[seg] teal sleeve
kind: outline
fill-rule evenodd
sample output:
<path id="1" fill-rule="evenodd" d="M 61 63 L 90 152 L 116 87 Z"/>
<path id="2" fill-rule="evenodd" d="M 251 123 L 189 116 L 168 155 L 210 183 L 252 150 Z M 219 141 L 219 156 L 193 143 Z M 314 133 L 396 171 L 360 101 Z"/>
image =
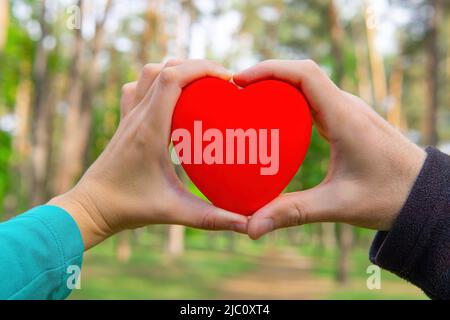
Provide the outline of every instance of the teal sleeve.
<path id="1" fill-rule="evenodd" d="M 84 247 L 81 235 L 76 223 L 70 215 L 64 210 L 55 206 L 44 205 L 35 208 L 8 221 L 0 223 L 0 299 L 64 299 L 71 293 L 76 276 L 81 268 Z"/>

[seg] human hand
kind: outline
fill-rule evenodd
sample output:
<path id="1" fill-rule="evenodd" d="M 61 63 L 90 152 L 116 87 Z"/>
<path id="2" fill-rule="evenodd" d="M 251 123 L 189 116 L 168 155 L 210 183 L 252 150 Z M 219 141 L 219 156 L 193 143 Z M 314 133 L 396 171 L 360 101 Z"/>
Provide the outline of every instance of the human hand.
<path id="1" fill-rule="evenodd" d="M 211 75 L 228 81 L 232 76 L 226 69 L 209 61 L 197 60 L 178 61 L 174 60 L 165 64 L 149 64 L 145 66 L 138 82 L 126 84 L 123 88 L 121 104 L 121 120 L 117 130 L 107 147 L 74 188 L 65 194 L 51 200 L 49 204 L 62 207 L 73 216 L 81 231 L 86 250 L 113 234 L 124 229 L 134 228 L 150 224 L 178 224 L 205 229 L 230 230 L 246 233 L 247 218 L 215 207 L 189 193 L 178 180 L 171 162 L 168 147 L 173 110 L 183 87 L 195 79 Z"/>
<path id="2" fill-rule="evenodd" d="M 234 75 L 233 79 L 235 83 L 244 87 L 259 80 L 274 78 L 288 82 L 299 88 L 309 101 L 315 124 L 321 136 L 329 142 L 331 148 L 330 163 L 327 176 L 318 186 L 309 190 L 282 195 L 259 210 L 251 217 L 248 227 L 248 233 L 251 238 L 255 239 L 275 229 L 317 222 L 341 222 L 372 229 L 389 230 L 405 201 L 426 158 L 426 152 L 409 141 L 397 130 L 390 125 L 362 100 L 339 89 L 314 62 L 309 60 L 293 61 L 269 60 Z"/>

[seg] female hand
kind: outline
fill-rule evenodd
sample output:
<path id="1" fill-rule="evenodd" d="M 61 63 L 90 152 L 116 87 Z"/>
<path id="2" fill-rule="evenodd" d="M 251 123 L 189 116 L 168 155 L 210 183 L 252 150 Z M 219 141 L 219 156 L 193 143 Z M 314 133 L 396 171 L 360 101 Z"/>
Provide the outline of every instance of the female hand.
<path id="1" fill-rule="evenodd" d="M 123 87 L 120 125 L 107 147 L 74 188 L 65 194 L 53 199 L 48 203 L 63 208 L 73 216 L 81 231 L 86 250 L 113 234 L 124 229 L 134 228 L 150 224 L 179 224 L 206 229 L 222 230 L 231 230 L 246 233 L 247 218 L 215 207 L 190 194 L 178 180 L 171 162 L 168 147 L 173 110 L 183 87 L 195 79 L 207 76 L 212 76 L 228 80 L 232 77 L 226 69 L 209 61 L 195 60 L 186 61 L 170 61 L 166 64 L 149 64 L 145 66 L 138 82 L 128 84 Z"/>
<path id="2" fill-rule="evenodd" d="M 315 188 L 305 191 L 282 195 L 254 214 L 248 224 L 248 233 L 251 238 L 255 239 L 274 229 L 317 222 L 341 222 L 363 227 L 381 230 L 389 230 L 405 201 L 426 158 L 426 152 L 409 141 L 399 132 L 378 115 L 362 100 L 339 89 L 314 62 L 309 60 L 299 61 L 285 61 L 269 60 L 259 64 L 235 75 L 233 79 L 236 84 L 244 86 L 263 79 L 274 78 L 288 82 L 299 88 L 309 101 L 315 124 L 321 136 L 329 142 L 331 149 L 330 163 L 326 179 Z"/>

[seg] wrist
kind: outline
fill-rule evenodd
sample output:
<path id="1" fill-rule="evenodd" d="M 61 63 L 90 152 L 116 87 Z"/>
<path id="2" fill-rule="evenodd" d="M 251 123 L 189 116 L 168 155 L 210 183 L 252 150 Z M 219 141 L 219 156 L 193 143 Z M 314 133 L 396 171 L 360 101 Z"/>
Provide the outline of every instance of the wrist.
<path id="1" fill-rule="evenodd" d="M 424 164 L 427 154 L 423 149 L 415 145 L 411 144 L 412 148 L 406 152 L 404 152 L 405 158 L 399 162 L 399 167 L 397 171 L 399 174 L 397 182 L 392 189 L 392 196 L 397 198 L 397 200 L 394 204 L 393 213 L 388 221 L 387 228 L 381 230 L 390 230 L 405 204 L 415 184 Z"/>
<path id="2" fill-rule="evenodd" d="M 113 233 L 94 204 L 89 197 L 75 187 L 75 188 L 64 194 L 53 198 L 47 204 L 57 206 L 63 209 L 70 214 L 77 224 L 83 239 L 85 250 L 89 249 L 108 238 Z"/>

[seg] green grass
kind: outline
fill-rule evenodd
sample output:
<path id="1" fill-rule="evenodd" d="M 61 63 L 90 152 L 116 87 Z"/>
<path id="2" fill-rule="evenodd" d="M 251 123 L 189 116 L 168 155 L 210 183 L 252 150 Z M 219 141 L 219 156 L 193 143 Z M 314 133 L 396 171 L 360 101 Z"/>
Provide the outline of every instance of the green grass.
<path id="1" fill-rule="evenodd" d="M 326 299 L 339 300 L 425 300 L 427 299 L 425 295 L 406 293 L 390 293 L 386 290 L 375 290 L 371 291 L 367 290 L 368 291 L 343 292 L 333 292 L 327 295 Z"/>
<path id="2" fill-rule="evenodd" d="M 170 258 L 164 254 L 165 226 L 141 230 L 138 241 L 131 237 L 133 252 L 130 260 L 124 263 L 118 262 L 115 254 L 116 238 L 110 239 L 86 253 L 84 260 L 81 278 L 81 290 L 74 290 L 70 299 L 214 299 L 221 296 L 221 287 L 227 280 L 257 269 L 261 258 L 268 248 L 281 248 L 289 245 L 281 241 L 272 242 L 271 238 L 265 238 L 259 241 L 250 241 L 245 236 L 222 232 L 211 233 L 190 229 L 186 230 L 186 243 L 188 248 L 184 254 L 177 258 Z M 368 258 L 367 248 L 354 248 L 351 257 L 350 283 L 344 287 L 336 285 L 324 287 L 322 295 L 316 298 L 334 299 L 426 299 L 425 295 L 408 283 L 387 271 L 381 271 L 382 290 L 370 290 L 366 288 L 367 268 L 371 264 Z M 337 254 L 335 250 L 330 251 L 320 250 L 311 245 L 302 245 L 293 247 L 299 254 L 312 259 L 311 276 L 334 283 Z M 234 244 L 232 250 L 229 244 Z"/>
<path id="3" fill-rule="evenodd" d="M 350 267 L 349 284 L 342 287 L 336 286 L 336 288 L 330 292 L 324 294 L 324 299 L 353 300 L 408 300 L 427 299 L 426 295 L 409 283 L 388 271 L 381 269 L 381 289 L 377 290 L 369 290 L 366 285 L 366 281 L 368 277 L 367 268 L 373 264 L 369 261 L 368 254 L 368 249 L 360 248 L 356 248 L 352 250 Z M 311 246 L 303 246 L 299 249 L 301 254 L 313 258 L 314 262 L 313 274 L 319 277 L 334 279 L 338 254 L 336 250 L 329 251 L 323 250 L 319 250 L 315 247 Z"/>
<path id="4" fill-rule="evenodd" d="M 237 253 L 233 254 L 222 250 L 209 251 L 201 247 L 197 240 L 192 241 L 197 248 L 189 250 L 179 258 L 169 258 L 159 250 L 146 246 L 133 245 L 133 253 L 131 259 L 123 264 L 117 261 L 114 251 L 114 238 L 86 253 L 81 276 L 81 290 L 74 290 L 69 299 L 214 299 L 219 292 L 218 285 L 223 281 L 237 274 L 250 270 L 256 266 L 254 257 Z"/>
<path id="5" fill-rule="evenodd" d="M 334 277 L 338 256 L 337 250 L 321 250 L 312 246 L 302 246 L 300 249 L 300 253 L 306 256 L 314 257 L 315 265 L 314 272 L 316 275 L 328 277 Z M 359 279 L 363 278 L 367 278 L 367 268 L 373 264 L 369 261 L 368 254 L 368 249 L 356 248 L 352 250 L 351 259 L 350 277 Z M 395 280 L 399 277 L 387 271 L 382 270 L 382 278 L 388 280 Z"/>

